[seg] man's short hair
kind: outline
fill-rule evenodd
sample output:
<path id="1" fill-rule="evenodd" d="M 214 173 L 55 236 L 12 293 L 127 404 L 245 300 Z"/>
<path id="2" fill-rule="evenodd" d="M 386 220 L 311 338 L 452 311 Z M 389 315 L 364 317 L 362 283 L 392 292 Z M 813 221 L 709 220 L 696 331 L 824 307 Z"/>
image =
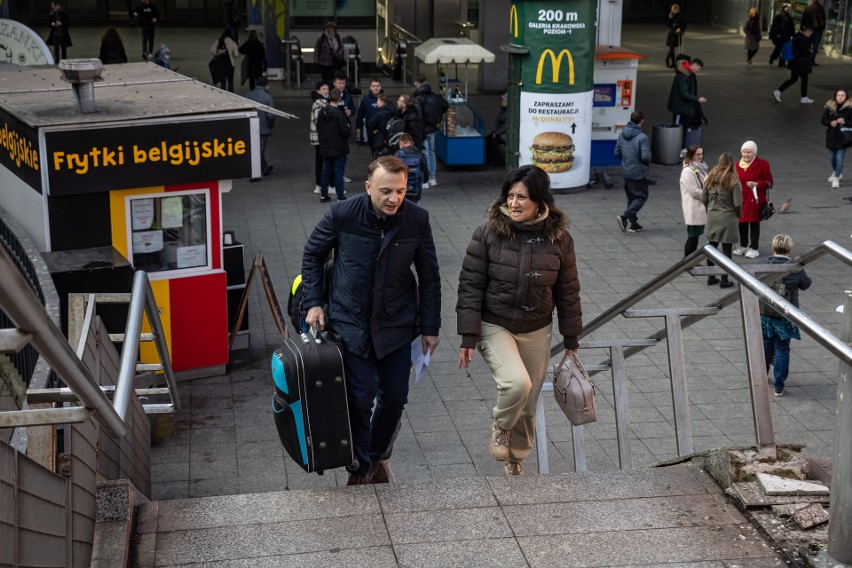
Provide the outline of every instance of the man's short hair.
<path id="1" fill-rule="evenodd" d="M 333 102 L 340 102 L 342 95 L 340 90 L 335 88 L 336 89 L 332 89 L 329 95 L 329 100 Z"/>
<path id="2" fill-rule="evenodd" d="M 414 143 L 413 139 L 411 135 L 407 133 L 402 133 L 399 137 L 399 144 L 402 145 L 403 143 L 408 144 L 412 144 Z"/>
<path id="3" fill-rule="evenodd" d="M 703 69 L 704 65 L 703 61 L 699 58 L 694 58 L 691 63 L 693 64 L 691 65 L 697 65 L 702 67 Z"/>
<path id="4" fill-rule="evenodd" d="M 420 84 L 426 83 L 426 79 L 424 75 L 422 74 L 418 74 L 414 79 L 415 83 L 422 83 Z"/>
<path id="5" fill-rule="evenodd" d="M 383 103 L 384 104 L 394 104 L 392 97 L 385 93 L 383 93 L 378 97 Z"/>
<path id="6" fill-rule="evenodd" d="M 684 61 L 691 62 L 692 60 L 691 56 L 685 54 L 678 54 L 675 58 L 675 62 L 686 60 Z"/>
<path id="7" fill-rule="evenodd" d="M 317 81 L 316 83 L 315 90 L 318 91 L 324 86 L 325 86 L 329 85 L 324 81 Z"/>
<path id="8" fill-rule="evenodd" d="M 371 80 L 371 84 L 373 83 L 377 83 L 380 85 L 382 84 L 380 78 L 372 78 Z"/>
<path id="9" fill-rule="evenodd" d="M 395 156 L 385 155 L 374 160 L 368 167 L 368 181 L 371 181 L 374 173 L 377 169 L 381 168 L 388 173 L 396 174 L 401 173 L 407 177 L 409 172 L 408 166 L 400 159 Z"/>
<path id="10" fill-rule="evenodd" d="M 775 235 L 771 242 L 772 249 L 776 252 L 786 255 L 790 253 L 793 247 L 793 240 L 789 235 L 785 234 L 779 234 Z"/>
<path id="11" fill-rule="evenodd" d="M 335 81 L 340 80 L 346 81 L 347 77 L 346 74 L 342 73 L 343 72 L 339 72 L 334 75 L 334 79 Z"/>
<path id="12" fill-rule="evenodd" d="M 634 123 L 634 124 L 638 124 L 642 121 L 643 121 L 645 117 L 644 112 L 638 110 L 633 112 L 632 112 L 630 116 L 630 121 Z"/>

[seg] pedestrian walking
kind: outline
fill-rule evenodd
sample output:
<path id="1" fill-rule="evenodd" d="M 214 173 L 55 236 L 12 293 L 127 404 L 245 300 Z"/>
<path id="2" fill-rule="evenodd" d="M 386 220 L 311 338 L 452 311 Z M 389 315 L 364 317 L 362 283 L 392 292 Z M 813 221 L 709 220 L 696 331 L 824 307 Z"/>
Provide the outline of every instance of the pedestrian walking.
<path id="1" fill-rule="evenodd" d="M 732 254 L 749 258 L 755 258 L 759 256 L 759 246 L 761 215 L 762 208 L 768 202 L 766 192 L 773 187 L 774 181 L 767 161 L 757 157 L 757 144 L 752 140 L 748 140 L 741 146 L 741 158 L 736 164 L 736 172 L 739 178 L 742 196 L 742 208 L 739 223 L 739 245 L 735 247 Z"/>
<path id="2" fill-rule="evenodd" d="M 808 77 L 812 70 L 810 43 L 813 33 L 812 29 L 803 25 L 800 30 L 794 36 L 792 41 L 793 55 L 792 60 L 788 63 L 791 75 L 789 79 L 783 83 L 772 93 L 777 103 L 781 103 L 781 93 L 788 88 L 800 80 L 800 89 L 801 97 L 800 102 L 803 104 L 809 104 L 815 101 L 808 97 Z"/>
<path id="3" fill-rule="evenodd" d="M 723 254 L 732 259 L 732 248 L 739 238 L 738 223 L 742 207 L 742 195 L 739 178 L 735 169 L 735 161 L 732 155 L 728 153 L 723 153 L 714 167 L 708 173 L 704 181 L 704 187 L 702 191 L 702 201 L 706 207 L 707 221 L 706 227 L 708 243 L 717 249 L 721 243 Z M 719 284 L 721 288 L 728 288 L 733 286 L 726 273 L 719 279 L 714 275 L 708 276 L 707 285 Z M 715 266 L 714 262 L 707 260 L 708 266 Z"/>
<path id="4" fill-rule="evenodd" d="M 356 117 L 356 143 L 361 144 L 369 144 L 372 148 L 372 142 L 373 134 L 368 125 L 378 112 L 378 104 L 379 98 L 383 92 L 382 84 L 380 79 L 375 78 L 370 81 L 369 91 L 361 98 Z"/>
<path id="5" fill-rule="evenodd" d="M 412 348 L 417 336 L 423 353 L 433 353 L 438 345 L 441 322 L 441 287 L 440 274 L 428 211 L 406 200 L 407 167 L 395 156 L 383 156 L 369 164 L 365 193 L 344 202 L 333 204 L 319 222 L 306 243 L 302 261 L 303 308 L 307 310 L 306 321 L 309 326 L 328 327 L 341 338 L 353 447 L 358 466 L 348 468 L 350 485 L 393 482 L 390 459 L 408 395 Z M 326 261 L 334 251 L 330 277 L 325 279 Z"/>
<path id="6" fill-rule="evenodd" d="M 826 128 L 826 146 L 829 151 L 829 155 L 832 171 L 828 179 L 832 188 L 839 188 L 843 169 L 846 150 L 852 143 L 852 131 L 845 132 L 841 129 L 852 123 L 852 102 L 848 97 L 848 91 L 840 89 L 834 92 L 833 98 L 826 103 L 821 122 Z"/>
<path id="7" fill-rule="evenodd" d="M 683 36 L 686 28 L 686 24 L 683 13 L 678 4 L 672 4 L 668 17 L 667 25 L 669 29 L 666 39 L 666 44 L 668 48 L 668 52 L 666 56 L 666 66 L 670 68 L 675 68 L 675 49 L 679 50 L 682 48 Z"/>
<path id="8" fill-rule="evenodd" d="M 788 320 L 766 303 L 761 301 L 760 309 L 761 315 L 761 326 L 767 375 L 771 364 L 773 368 L 774 382 L 774 395 L 779 398 L 785 394 L 785 384 L 789 374 L 790 348 L 791 339 L 801 339 L 797 326 Z M 777 293 L 797 308 L 799 307 L 799 291 L 808 289 L 813 281 L 802 268 L 797 272 L 786 274 L 772 287 Z M 788 234 L 778 234 L 772 240 L 772 255 L 768 259 L 770 264 L 786 264 L 791 262 L 790 256 L 794 242 Z"/>
<path id="9" fill-rule="evenodd" d="M 254 90 L 256 79 L 265 73 L 267 68 L 266 50 L 264 44 L 260 41 L 256 30 L 251 30 L 246 41 L 239 48 L 239 53 L 243 55 L 245 59 L 241 66 L 245 68 L 245 77 L 241 71 L 241 84 L 244 84 L 248 79 L 249 85 L 249 90 Z"/>
<path id="10" fill-rule="evenodd" d="M 395 118 L 397 113 L 396 105 L 391 97 L 384 93 L 379 96 L 377 103 L 377 111 L 374 117 L 367 121 L 367 127 L 370 132 L 370 140 L 373 160 L 383 155 L 388 155 L 390 151 L 389 147 L 387 143 L 386 134 L 389 121 Z"/>
<path id="11" fill-rule="evenodd" d="M 448 107 L 448 103 L 440 94 L 433 92 L 424 75 L 419 74 L 414 79 L 415 90 L 413 94 L 414 104 L 420 114 L 423 125 L 423 141 L 422 148 L 428 164 L 429 172 L 430 186 L 436 186 L 436 135 L 438 127 Z"/>
<path id="12" fill-rule="evenodd" d="M 268 139 L 271 135 L 275 124 L 275 115 L 258 109 L 260 143 L 261 163 L 261 168 L 262 176 L 267 176 L 273 171 L 273 165 L 268 163 L 265 153 Z M 274 107 L 274 100 L 268 89 L 268 79 L 264 76 L 259 76 L 255 82 L 255 88 L 246 95 L 246 98 L 253 101 L 270 107 Z M 259 181 L 256 177 L 249 181 Z"/>
<path id="13" fill-rule="evenodd" d="M 157 7 L 149 0 L 141 0 L 141 3 L 134 10 L 134 17 L 140 27 L 142 39 L 142 58 L 146 60 L 154 53 L 154 46 L 155 28 L 159 21 L 159 12 Z"/>
<path id="14" fill-rule="evenodd" d="M 644 124 L 644 113 L 640 111 L 635 111 L 631 114 L 629 123 L 622 129 L 615 146 L 614 155 L 622 161 L 622 173 L 625 183 L 624 188 L 627 200 L 627 207 L 623 214 L 616 217 L 619 228 L 622 232 L 636 233 L 645 229 L 638 222 L 638 213 L 644 205 L 649 196 L 649 188 L 648 181 L 651 152 L 650 145 L 647 135 L 642 128 Z"/>
<path id="15" fill-rule="evenodd" d="M 691 59 L 689 55 L 682 54 L 677 56 L 676 60 L 675 73 L 670 91 L 667 107 L 672 114 L 672 123 L 676 125 L 683 125 L 685 132 L 683 139 L 683 149 L 681 156 L 685 153 L 685 148 L 690 144 L 702 144 L 702 127 L 708 122 L 702 108 L 707 101 L 706 97 L 698 95 L 697 75 L 703 70 L 703 61 L 698 58 Z"/>
<path id="16" fill-rule="evenodd" d="M 238 45 L 233 39 L 231 29 L 225 28 L 217 40 L 212 43 L 209 52 L 215 57 L 227 55 L 227 61 L 231 64 L 222 70 L 220 81 L 218 83 L 220 88 L 234 93 L 234 75 L 237 61 L 240 56 Z"/>
<path id="17" fill-rule="evenodd" d="M 335 73 L 343 67 L 343 42 L 334 22 L 330 21 L 325 24 L 324 31 L 317 39 L 314 46 L 314 57 L 315 63 L 319 66 L 322 80 L 330 85 L 334 78 Z"/>
<path id="18" fill-rule="evenodd" d="M 328 191 L 330 185 L 336 189 L 337 200 L 345 200 L 344 174 L 347 157 L 350 151 L 348 141 L 351 134 L 351 125 L 341 106 L 342 95 L 338 89 L 333 89 L 329 94 L 328 104 L 321 109 L 317 118 L 317 129 L 320 153 L 323 159 L 320 185 L 321 191 L 320 202 L 330 202 Z"/>
<path id="19" fill-rule="evenodd" d="M 778 59 L 778 67 L 785 67 L 786 63 L 781 57 L 781 51 L 785 43 L 792 38 L 795 32 L 795 26 L 794 21 L 790 13 L 790 3 L 783 4 L 780 12 L 773 18 L 769 33 L 769 37 L 775 47 L 770 56 L 769 63 L 771 65 Z"/>
<path id="20" fill-rule="evenodd" d="M 456 310 L 458 333 L 462 336 L 458 368 L 468 368 L 476 350 L 481 354 L 497 385 L 497 398 L 487 450 L 493 459 L 505 462 L 504 471 L 507 476 L 523 475 L 522 461 L 530 454 L 535 435 L 535 414 L 537 402 L 550 358 L 550 339 L 554 308 L 557 313 L 558 328 L 566 355 L 576 354 L 579 349 L 578 339 L 582 329 L 580 290 L 573 239 L 568 231 L 568 216 L 556 206 L 551 192 L 549 175 L 536 165 L 525 165 L 505 175 L 500 195 L 487 209 L 485 223 L 476 229 L 467 248 L 460 275 Z"/>
<path id="21" fill-rule="evenodd" d="M 415 144 L 418 148 L 422 150 L 424 146 L 425 133 L 421 116 L 418 110 L 415 106 L 411 95 L 401 95 L 397 101 L 397 114 L 404 122 L 404 131 L 412 136 Z"/>
<path id="22" fill-rule="evenodd" d="M 99 59 L 105 64 L 119 64 L 128 62 L 128 58 L 121 37 L 115 28 L 109 27 L 105 32 L 101 39 L 99 54 Z"/>
<path id="23" fill-rule="evenodd" d="M 750 69 L 752 66 L 752 59 L 759 49 L 759 44 L 762 38 L 761 26 L 758 17 L 758 10 L 755 6 L 749 9 L 747 21 L 744 26 L 745 40 L 745 48 L 747 51 L 747 64 Z"/>
<path id="24" fill-rule="evenodd" d="M 488 163 L 495 167 L 505 167 L 505 153 L 507 129 L 507 119 L 508 115 L 507 102 L 507 93 L 500 95 L 500 108 L 494 121 L 492 130 L 486 137 L 486 155 Z"/>
<path id="25" fill-rule="evenodd" d="M 816 56 L 820 48 L 823 36 L 826 26 L 826 11 L 819 0 L 813 0 L 805 9 L 803 13 L 800 25 L 801 29 L 808 28 L 813 29 L 813 34 L 810 40 L 810 51 L 811 55 L 810 62 L 812 66 L 819 66 L 816 62 Z"/>
<path id="26" fill-rule="evenodd" d="M 316 84 L 315 90 L 311 92 L 312 101 L 312 105 L 310 113 L 309 129 L 309 137 L 310 143 L 315 149 L 315 183 L 314 194 L 321 194 L 321 179 L 323 163 L 323 159 L 320 152 L 319 137 L 317 126 L 317 121 L 321 110 L 328 104 L 328 100 L 330 89 L 327 83 L 321 81 Z"/>
<path id="27" fill-rule="evenodd" d="M 49 21 L 50 31 L 46 43 L 53 46 L 54 59 L 57 64 L 63 59 L 67 58 L 67 48 L 72 46 L 69 29 L 70 25 L 70 21 L 68 15 L 59 2 L 53 1 L 50 5 Z"/>
<path id="28" fill-rule="evenodd" d="M 687 256 L 697 250 L 699 237 L 703 234 L 707 220 L 706 208 L 703 202 L 703 192 L 704 180 L 707 174 L 707 166 L 704 162 L 704 149 L 697 145 L 691 145 L 687 148 L 683 162 L 683 166 L 680 177 L 680 186 L 682 209 L 687 230 L 687 238 L 684 248 L 684 256 Z"/>

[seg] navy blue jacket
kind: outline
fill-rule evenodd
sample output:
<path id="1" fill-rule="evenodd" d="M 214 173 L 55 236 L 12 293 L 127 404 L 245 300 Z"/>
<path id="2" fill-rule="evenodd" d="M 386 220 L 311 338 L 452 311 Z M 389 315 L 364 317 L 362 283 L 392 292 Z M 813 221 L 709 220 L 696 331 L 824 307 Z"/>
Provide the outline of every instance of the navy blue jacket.
<path id="1" fill-rule="evenodd" d="M 789 300 L 795 307 L 799 308 L 799 290 L 807 290 L 813 282 L 804 269 L 797 272 L 787 274 L 783 276 L 784 283 L 789 293 Z M 785 264 L 791 261 L 790 257 L 777 255 L 779 256 L 770 256 L 767 260 L 772 264 Z"/>
<path id="2" fill-rule="evenodd" d="M 368 356 L 372 346 L 378 359 L 410 343 L 417 335 L 438 336 L 440 325 L 440 275 L 428 212 L 408 200 L 404 201 L 395 215 L 385 219 L 376 214 L 368 194 L 364 193 L 356 197 L 334 203 L 318 223 L 305 245 L 302 265 L 304 309 L 323 305 L 323 266 L 330 252 L 334 251 L 334 261 L 329 286 L 326 320 L 330 329 L 340 336 L 347 350 L 361 356 Z"/>

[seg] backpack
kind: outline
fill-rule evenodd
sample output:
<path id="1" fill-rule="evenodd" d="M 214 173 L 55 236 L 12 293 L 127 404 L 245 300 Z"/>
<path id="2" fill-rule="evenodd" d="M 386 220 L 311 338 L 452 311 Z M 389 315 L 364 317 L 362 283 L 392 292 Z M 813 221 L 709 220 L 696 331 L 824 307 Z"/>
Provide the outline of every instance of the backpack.
<path id="1" fill-rule="evenodd" d="M 423 122 L 430 126 L 437 126 L 440 122 L 449 105 L 446 99 L 435 93 L 431 93 L 423 95 L 425 99 L 423 107 Z"/>
<path id="2" fill-rule="evenodd" d="M 780 59 L 787 62 L 792 61 L 793 57 L 793 43 L 791 38 L 785 42 L 782 46 L 780 53 Z"/>
<path id="3" fill-rule="evenodd" d="M 385 134 L 384 138 L 386 146 L 390 148 L 393 153 L 399 150 L 399 138 L 404 132 L 404 121 L 401 117 L 394 116 L 388 120 L 385 129 Z"/>
<path id="4" fill-rule="evenodd" d="M 418 199 L 424 182 L 424 178 L 421 166 L 419 152 L 407 152 L 402 149 L 396 153 L 396 157 L 400 158 L 409 168 L 407 187 L 407 196 L 410 195 L 413 199 Z"/>
<path id="5" fill-rule="evenodd" d="M 302 277 L 301 273 L 296 276 L 291 286 L 287 306 L 287 311 L 297 335 L 308 331 L 308 327 L 306 320 L 307 310 L 302 309 L 303 294 Z M 328 293 L 330 277 L 333 264 L 333 259 L 328 259 L 324 266 L 323 282 L 325 299 L 322 306 L 327 314 L 328 308 Z"/>
<path id="6" fill-rule="evenodd" d="M 782 277 L 770 285 L 771 289 L 785 300 L 790 301 L 790 292 Z M 761 300 L 759 310 L 761 316 L 777 319 L 786 319 L 780 313 L 768 304 Z"/>

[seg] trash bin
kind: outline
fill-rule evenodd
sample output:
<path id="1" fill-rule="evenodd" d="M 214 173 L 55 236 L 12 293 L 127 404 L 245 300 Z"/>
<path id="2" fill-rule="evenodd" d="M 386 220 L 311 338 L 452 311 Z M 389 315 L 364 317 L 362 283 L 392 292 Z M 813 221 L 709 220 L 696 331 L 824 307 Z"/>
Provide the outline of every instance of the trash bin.
<path id="1" fill-rule="evenodd" d="M 680 163 L 680 152 L 682 148 L 683 134 L 682 125 L 675 125 L 660 123 L 654 125 L 652 139 L 652 161 L 658 164 L 668 165 L 672 165 Z"/>

